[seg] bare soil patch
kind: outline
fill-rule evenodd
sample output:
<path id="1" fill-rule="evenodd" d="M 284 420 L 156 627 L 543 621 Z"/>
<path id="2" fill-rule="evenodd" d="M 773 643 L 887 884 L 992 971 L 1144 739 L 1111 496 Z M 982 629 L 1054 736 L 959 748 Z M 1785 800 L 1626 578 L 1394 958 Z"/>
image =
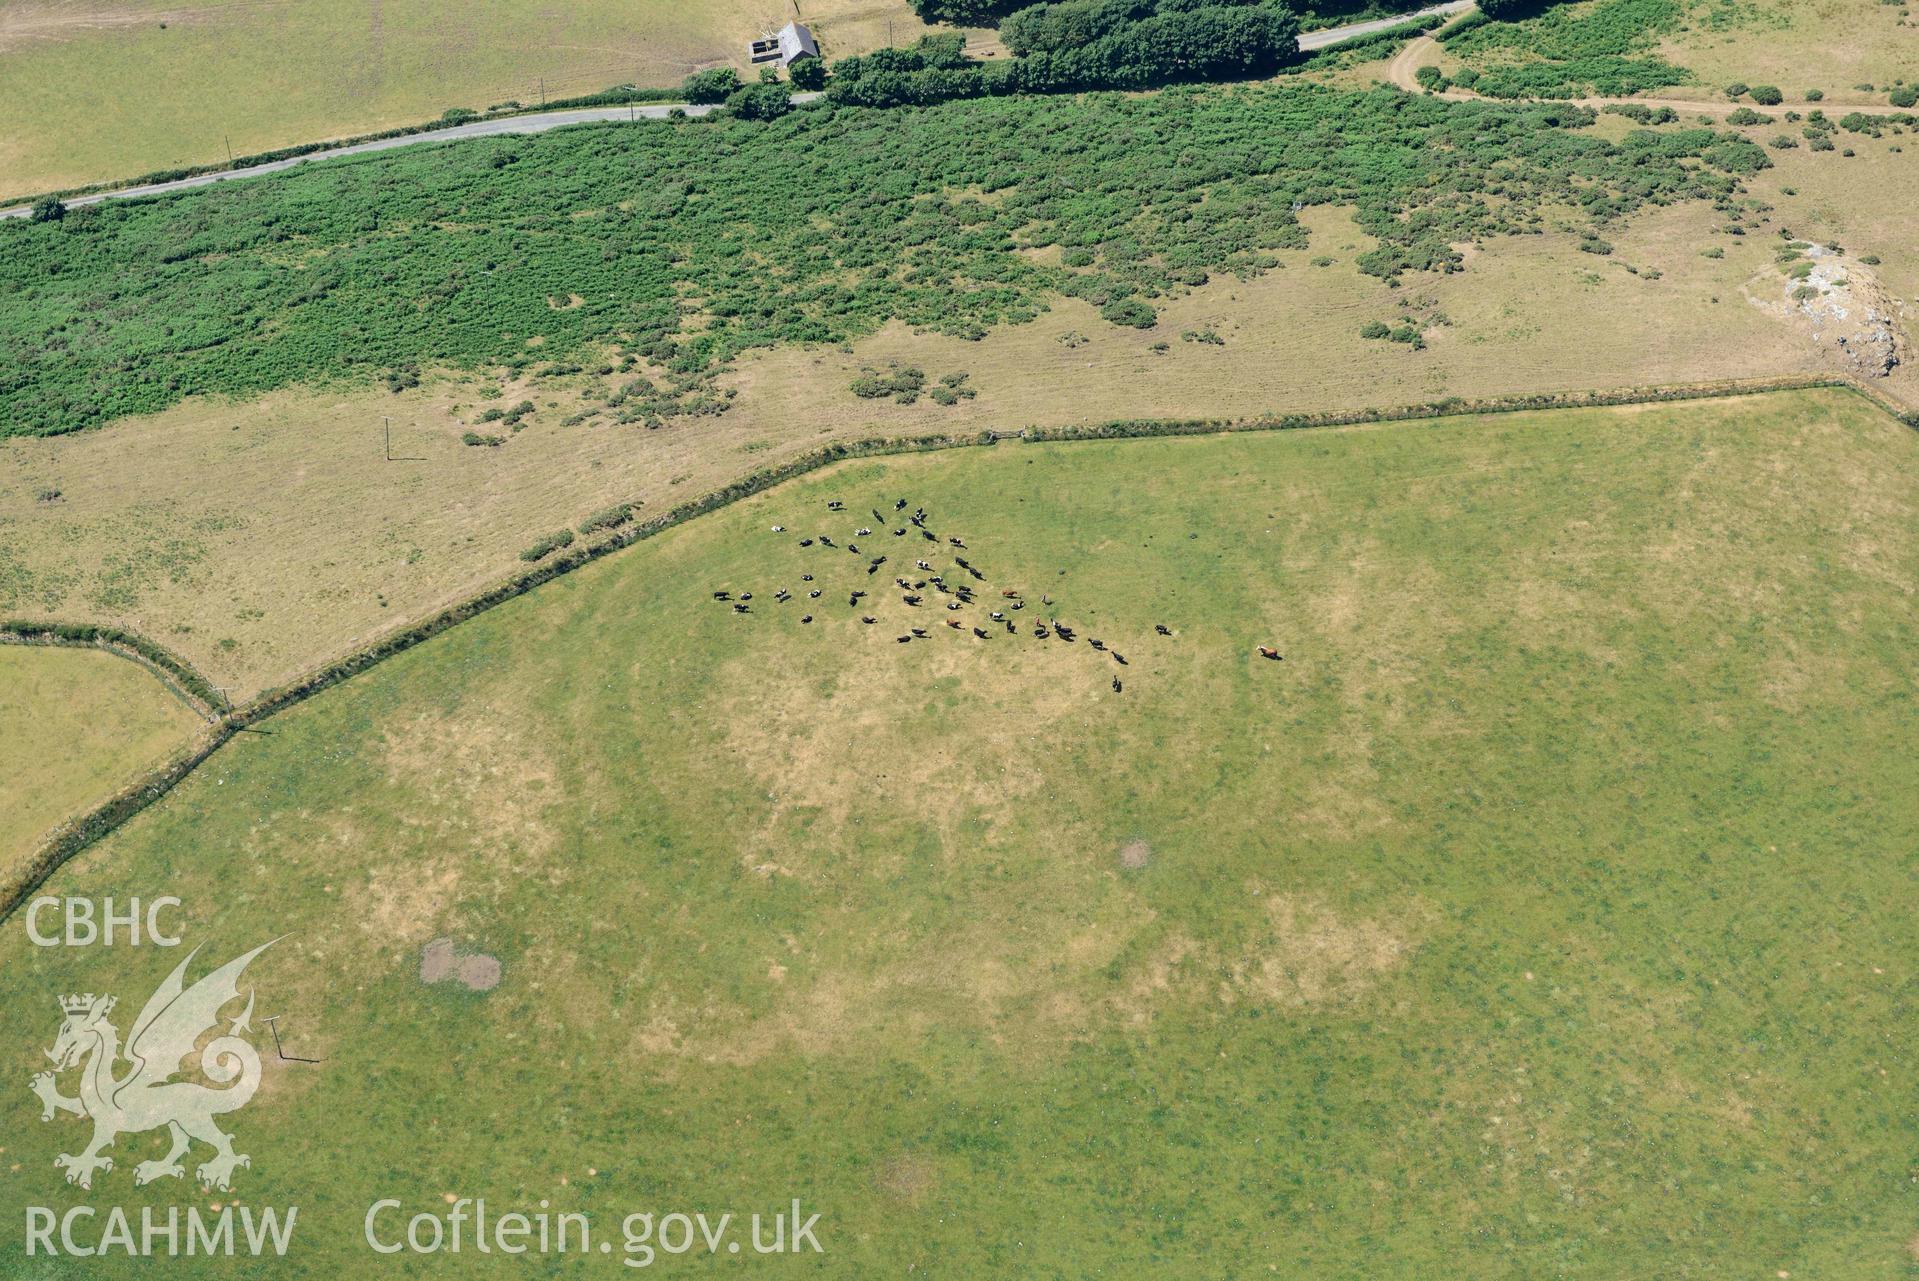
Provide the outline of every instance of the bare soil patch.
<path id="1" fill-rule="evenodd" d="M 483 953 L 459 953 L 452 939 L 438 938 L 429 943 L 422 952 L 418 974 L 423 983 L 432 984 L 447 981 L 458 981 L 472 991 L 489 991 L 498 986 L 502 976 L 502 965 L 496 957 Z"/>

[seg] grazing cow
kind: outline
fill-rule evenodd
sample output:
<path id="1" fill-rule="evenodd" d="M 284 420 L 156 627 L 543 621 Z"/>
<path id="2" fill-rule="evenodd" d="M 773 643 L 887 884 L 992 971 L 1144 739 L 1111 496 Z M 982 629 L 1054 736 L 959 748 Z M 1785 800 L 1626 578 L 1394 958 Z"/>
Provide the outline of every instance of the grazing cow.
<path id="1" fill-rule="evenodd" d="M 1156 624 L 1155 629 L 1158 634 L 1164 636 L 1172 636 L 1171 630 L 1164 624 Z"/>
<path id="2" fill-rule="evenodd" d="M 893 536 L 898 537 L 904 537 L 905 531 L 902 527 L 892 530 Z"/>
<path id="3" fill-rule="evenodd" d="M 887 562 L 888 558 L 884 555 L 881 555 L 872 559 L 871 563 L 875 566 L 881 565 Z"/>
<path id="4" fill-rule="evenodd" d="M 902 597 L 903 601 L 908 605 L 914 607 L 918 607 L 921 603 L 923 599 L 920 595 L 908 593 Z"/>
<path id="5" fill-rule="evenodd" d="M 895 511 L 904 510 L 908 501 L 902 498 L 896 501 L 895 507 Z"/>
<path id="6" fill-rule="evenodd" d="M 859 550 L 856 545 L 849 542 L 846 549 L 852 554 L 859 554 Z"/>
<path id="7" fill-rule="evenodd" d="M 1033 633 L 1036 638 L 1045 639 L 1049 637 L 1048 629 L 1042 625 L 1036 625 Z"/>
<path id="8" fill-rule="evenodd" d="M 926 630 L 922 628 L 911 628 L 911 634 L 920 638 L 926 638 L 927 634 Z"/>
<path id="9" fill-rule="evenodd" d="M 915 563 L 916 568 L 922 571 L 930 571 L 932 567 L 929 563 L 922 559 L 918 559 Z"/>
<path id="10" fill-rule="evenodd" d="M 730 597 L 730 591 L 721 590 L 712 593 L 712 598 L 716 601 L 727 601 Z"/>
<path id="11" fill-rule="evenodd" d="M 961 629 L 962 625 L 958 620 L 945 620 L 947 626 L 955 630 Z"/>
<path id="12" fill-rule="evenodd" d="M 1004 620 L 1004 613 L 1000 611 L 992 611 L 990 616 L 994 621 Z"/>
<path id="13" fill-rule="evenodd" d="M 1115 693 L 1121 692 L 1123 687 L 1119 678 L 1115 677 L 1112 681 L 1112 688 Z"/>
<path id="14" fill-rule="evenodd" d="M 875 520 L 883 523 L 885 518 L 876 507 L 870 509 L 872 515 Z"/>
<path id="15" fill-rule="evenodd" d="M 1112 657 L 1121 665 L 1129 665 L 1124 656 L 1117 651 L 1111 651 Z"/>
<path id="16" fill-rule="evenodd" d="M 777 524 L 771 527 L 772 532 L 785 532 L 785 527 Z"/>
<path id="17" fill-rule="evenodd" d="M 814 575 L 807 573 L 802 575 L 803 581 L 810 582 L 814 580 Z"/>
<path id="18" fill-rule="evenodd" d="M 742 603 L 735 603 L 733 607 L 736 613 L 744 614 L 749 612 L 749 606 Z"/>
<path id="19" fill-rule="evenodd" d="M 810 538 L 805 538 L 799 541 L 799 545 L 803 547 L 809 547 L 813 545 L 814 540 Z"/>
<path id="20" fill-rule="evenodd" d="M 1016 626 L 1009 620 L 1004 622 L 1004 627 L 1008 635 L 1017 635 Z"/>
<path id="21" fill-rule="evenodd" d="M 878 562 L 870 564 L 866 572 L 870 576 L 876 574 L 879 567 Z"/>
<path id="22" fill-rule="evenodd" d="M 862 616 L 861 620 L 863 624 L 871 625 L 877 622 L 877 619 L 872 616 Z"/>
<path id="23" fill-rule="evenodd" d="M 901 635 L 896 638 L 897 642 L 902 644 L 909 643 L 912 639 L 911 635 Z"/>
<path id="24" fill-rule="evenodd" d="M 972 630 L 976 638 L 983 639 L 987 639 L 988 635 L 985 631 L 975 626 Z"/>
<path id="25" fill-rule="evenodd" d="M 865 536 L 869 535 L 874 531 L 869 527 L 862 526 L 856 530 L 856 536 Z"/>
<path id="26" fill-rule="evenodd" d="M 809 614 L 802 616 L 801 621 L 802 624 L 810 624 L 813 620 L 813 616 Z"/>
<path id="27" fill-rule="evenodd" d="M 1275 649 L 1262 645 L 1258 647 L 1258 652 L 1261 657 L 1269 660 L 1280 661 L 1283 656 Z"/>
<path id="28" fill-rule="evenodd" d="M 1011 608 L 1016 611 L 1024 608 L 1024 601 L 1016 601 L 1012 604 Z"/>
<path id="29" fill-rule="evenodd" d="M 949 537 L 948 541 L 951 545 L 962 549 L 966 546 L 960 538 L 956 537 Z"/>
<path id="30" fill-rule="evenodd" d="M 1090 638 L 1089 645 L 1096 650 L 1104 650 L 1105 646 L 1102 640 L 1095 638 Z"/>
<path id="31" fill-rule="evenodd" d="M 922 535 L 925 540 L 931 542 L 937 542 L 937 537 L 930 532 L 922 530 Z"/>
<path id="32" fill-rule="evenodd" d="M 830 500 L 826 505 L 829 510 L 836 511 L 843 510 L 844 504 L 838 500 Z"/>
<path id="33" fill-rule="evenodd" d="M 830 537 L 821 535 L 818 540 L 822 546 L 832 547 L 836 546 L 830 538 Z"/>
<path id="34" fill-rule="evenodd" d="M 963 568 L 970 568 L 970 565 L 966 558 L 957 556 L 954 558 L 956 564 Z"/>
<path id="35" fill-rule="evenodd" d="M 952 603 L 948 603 L 946 607 L 948 611 L 958 611 L 962 606 L 956 602 Z"/>
<path id="36" fill-rule="evenodd" d="M 1021 594 L 1018 590 L 1008 588 L 1002 590 L 1002 596 L 1006 598 L 1013 599 L 1019 598 Z"/>
<path id="37" fill-rule="evenodd" d="M 1042 604 L 1049 606 L 1053 603 L 1049 595 L 1042 594 Z"/>
<path id="38" fill-rule="evenodd" d="M 790 599 L 790 593 L 784 589 L 780 589 L 776 594 L 775 600 L 780 603 L 784 603 Z"/>

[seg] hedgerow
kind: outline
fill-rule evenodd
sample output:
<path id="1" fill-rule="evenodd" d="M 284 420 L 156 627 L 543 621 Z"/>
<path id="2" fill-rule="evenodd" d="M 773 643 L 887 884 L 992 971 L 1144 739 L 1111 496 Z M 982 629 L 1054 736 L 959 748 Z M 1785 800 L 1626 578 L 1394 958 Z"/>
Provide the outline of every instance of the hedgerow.
<path id="1" fill-rule="evenodd" d="M 1739 200 L 1737 176 L 1767 165 L 1763 148 L 1709 128 L 1635 132 L 1615 143 L 1586 132 L 1594 113 L 1562 104 L 1454 103 L 1381 89 L 1359 92 L 1292 84 L 1056 98 L 982 98 L 899 114 L 841 107 L 797 111 L 775 121 L 596 126 L 318 163 L 281 175 L 170 196 L 79 208 L 60 220 L 0 227 L 0 434 L 50 434 L 163 408 L 193 394 L 250 395 L 301 382 L 377 383 L 393 370 L 429 364 L 472 369 L 619 363 L 633 378 L 604 401 L 628 422 L 726 410 L 712 377 L 743 350 L 780 344 L 842 342 L 892 321 L 967 338 L 1033 318 L 1062 293 L 1137 324 L 1159 299 L 1225 273 L 1248 277 L 1278 265 L 1272 251 L 1307 244 L 1298 209 L 1347 204 L 1377 245 L 1357 262 L 1378 277 L 1460 269 L 1459 243 L 1541 228 L 1548 208 L 1576 207 L 1595 230 L 1648 204 Z M 1024 250 L 1061 248 L 1059 264 Z"/>

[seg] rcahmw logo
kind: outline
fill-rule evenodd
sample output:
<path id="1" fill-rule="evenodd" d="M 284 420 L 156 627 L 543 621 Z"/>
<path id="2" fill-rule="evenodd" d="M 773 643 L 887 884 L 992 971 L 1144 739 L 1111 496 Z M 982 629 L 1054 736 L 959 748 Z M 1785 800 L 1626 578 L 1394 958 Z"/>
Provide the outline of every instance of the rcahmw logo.
<path id="1" fill-rule="evenodd" d="M 204 1189 L 228 1191 L 237 1170 L 252 1164 L 214 1120 L 246 1106 L 263 1077 L 260 1056 L 249 1039 L 255 996 L 249 988 L 244 1009 L 221 1029 L 221 1010 L 240 998 L 239 978 L 271 942 L 249 951 L 188 986 L 184 977 L 197 948 L 159 985 L 130 1026 L 124 1045 L 110 1017 L 117 999 L 91 993 L 60 998 L 63 1020 L 53 1046 L 45 1052 L 55 1069 L 35 1074 L 30 1085 L 43 1104 L 42 1121 L 64 1114 L 92 1121 L 92 1138 L 78 1154 L 62 1153 L 53 1160 L 70 1184 L 91 1190 L 95 1176 L 113 1171 L 114 1161 L 103 1153 L 119 1136 L 166 1129 L 171 1145 L 163 1157 L 139 1162 L 132 1171 L 134 1185 L 184 1177 L 183 1159 L 197 1142 L 213 1150 L 194 1172 Z M 124 1208 L 75 1206 L 61 1213 L 46 1207 L 27 1208 L 27 1254 L 178 1254 L 285 1253 L 299 1211 L 232 1207 L 205 1213 L 197 1206 L 141 1209 L 138 1230 Z M 216 1033 L 197 1053 L 199 1073 L 215 1085 L 176 1079 L 203 1034 Z M 77 1069 L 79 1077 L 73 1097 L 60 1093 L 59 1075 Z M 234 1233 L 236 1208 L 241 1231 Z"/>

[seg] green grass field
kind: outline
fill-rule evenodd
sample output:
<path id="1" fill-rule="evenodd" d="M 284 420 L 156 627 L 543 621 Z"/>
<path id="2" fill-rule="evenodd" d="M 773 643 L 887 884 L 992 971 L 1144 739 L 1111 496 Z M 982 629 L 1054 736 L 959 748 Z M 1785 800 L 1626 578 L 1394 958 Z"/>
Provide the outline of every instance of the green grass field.
<path id="1" fill-rule="evenodd" d="M 376 1197 L 443 1212 L 454 1195 L 588 1212 L 609 1238 L 626 1212 L 818 1210 L 824 1254 L 755 1268 L 826 1276 L 1910 1277 L 1915 901 L 1919 438 L 1841 392 L 1295 433 L 990 448 L 844 465 L 693 522 L 484 615 L 234 740 L 169 797 L 56 876 L 54 893 L 175 895 L 206 963 L 286 934 L 249 974 L 295 1054 L 229 1124 L 252 1159 L 234 1189 L 247 1206 L 299 1205 L 297 1244 L 274 1277 L 575 1275 L 577 1262 L 472 1255 L 374 1259 L 359 1234 Z M 161 1145 L 127 1138 L 91 1194 L 65 1187 L 51 1160 L 85 1141 L 79 1121 L 40 1125 L 24 1065 L 57 1029 L 56 991 L 114 991 L 130 1012 L 179 956 L 32 949 L 14 927 L 0 937 L 0 1009 L 20 1044 L 15 1086 L 0 1093 L 2 1207 L 230 1202 L 174 1183 L 133 1190 L 130 1167 Z M 922 556 L 960 582 L 952 547 L 852 530 L 903 496 L 986 575 L 979 609 L 909 609 L 884 585 Z M 1077 642 L 952 633 L 940 621 L 1002 607 L 1003 587 L 1079 629 Z M 420 981 L 422 950 L 436 938 L 503 963 L 493 991 Z M 55 1276 L 9 1237 L 0 1273 Z M 748 617 L 709 596 L 752 590 Z M 795 545 L 820 532 L 863 553 Z"/>
<path id="2" fill-rule="evenodd" d="M 199 722 L 197 716 L 148 672 L 129 660 L 98 651 L 0 645 L 0 779 L 4 779 L 5 804 L 0 804 L 0 861 L 8 864 L 28 854 L 47 829 L 105 799 L 138 772 L 184 744 Z"/>

